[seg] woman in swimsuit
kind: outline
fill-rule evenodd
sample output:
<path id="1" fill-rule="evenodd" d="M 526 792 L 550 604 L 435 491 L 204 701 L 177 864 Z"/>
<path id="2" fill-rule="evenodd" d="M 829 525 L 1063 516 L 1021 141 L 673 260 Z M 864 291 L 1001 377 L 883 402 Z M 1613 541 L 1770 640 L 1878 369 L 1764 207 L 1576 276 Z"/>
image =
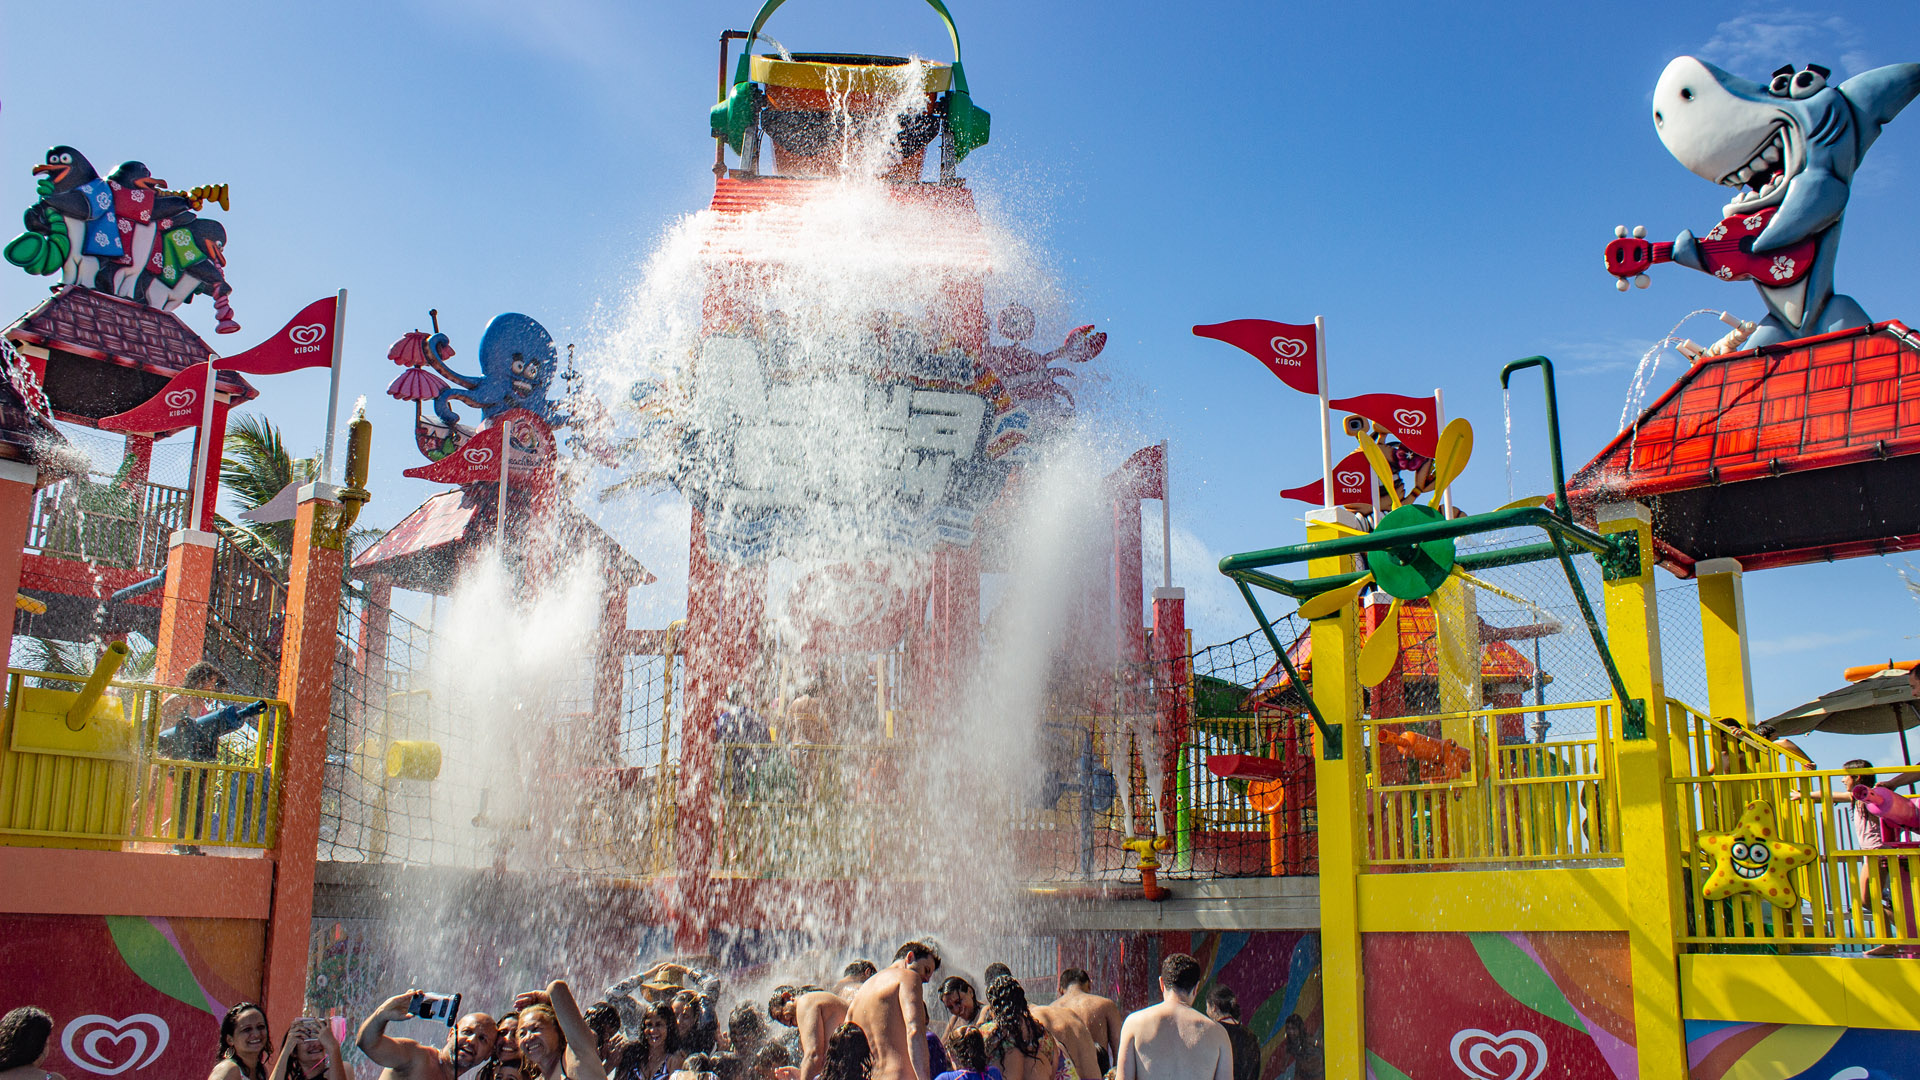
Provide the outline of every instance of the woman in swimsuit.
<path id="1" fill-rule="evenodd" d="M 289 1028 L 272 1071 L 272 1080 L 349 1080 L 339 1045 L 332 1033 L 330 1023 L 310 1016 L 296 1020 Z"/>
<path id="2" fill-rule="evenodd" d="M 209 1080 L 268 1080 L 268 1056 L 272 1053 L 267 1021 L 262 1007 L 252 1002 L 241 1002 L 231 1007 L 224 1016 L 219 1030 L 219 1057 L 209 1076 Z"/>
<path id="3" fill-rule="evenodd" d="M 999 976 L 989 984 L 987 995 L 994 1019 L 980 1030 L 986 1035 L 989 1060 L 998 1066 L 1005 1080 L 1079 1080 L 1077 1072 L 1057 1041 L 1031 1016 L 1023 986 L 1009 974 Z"/>
<path id="4" fill-rule="evenodd" d="M 525 992 L 515 997 L 514 1006 L 517 1011 L 517 1043 L 520 1053 L 522 1075 L 528 1078 L 552 1080 L 570 1076 L 574 1080 L 608 1080 L 607 1073 L 594 1050 L 594 1038 L 566 982 L 555 979 L 545 990 Z M 575 1049 L 569 1054 L 570 1042 Z"/>
<path id="5" fill-rule="evenodd" d="M 49 1051 L 54 1024 L 48 1012 L 31 1006 L 23 1006 L 12 1010 L 0 1018 L 0 1080 L 65 1080 L 60 1075 L 39 1068 Z"/>
<path id="6" fill-rule="evenodd" d="M 678 1069 L 685 1057 L 677 1043 L 675 1013 L 668 1002 L 655 1002 L 642 1013 L 641 1038 L 623 1048 L 621 1064 L 616 1073 L 616 1080 L 665 1080 Z"/>

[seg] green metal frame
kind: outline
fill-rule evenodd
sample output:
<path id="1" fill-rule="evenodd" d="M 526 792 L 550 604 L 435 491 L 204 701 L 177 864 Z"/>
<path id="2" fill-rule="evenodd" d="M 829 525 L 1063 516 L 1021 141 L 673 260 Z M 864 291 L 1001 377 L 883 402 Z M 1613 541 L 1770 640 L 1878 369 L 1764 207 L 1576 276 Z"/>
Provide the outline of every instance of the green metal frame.
<path id="1" fill-rule="evenodd" d="M 1629 557 L 1636 573 L 1640 559 L 1636 534 L 1607 537 L 1573 522 L 1567 501 L 1551 361 L 1541 355 L 1509 363 L 1500 374 L 1504 389 L 1512 372 L 1539 366 L 1544 377 L 1550 449 L 1556 498 L 1556 506 L 1511 508 L 1386 531 L 1298 544 L 1227 556 L 1219 562 L 1220 573 L 1234 581 L 1288 677 L 1301 690 L 1310 716 L 1321 735 L 1324 760 L 1338 760 L 1344 755 L 1342 732 L 1328 725 L 1254 593 L 1254 586 L 1300 602 L 1355 582 L 1365 575 L 1358 571 L 1297 580 L 1267 572 L 1270 568 L 1313 560 L 1408 548 L 1421 543 L 1523 528 L 1540 528 L 1547 542 L 1460 555 L 1456 565 L 1468 572 L 1554 560 L 1561 565 L 1622 709 L 1622 734 L 1629 739 L 1646 738 L 1646 703 L 1629 697 L 1605 639 L 1604 632 L 1572 561 L 1573 547 L 1596 555 L 1611 581 Z"/>

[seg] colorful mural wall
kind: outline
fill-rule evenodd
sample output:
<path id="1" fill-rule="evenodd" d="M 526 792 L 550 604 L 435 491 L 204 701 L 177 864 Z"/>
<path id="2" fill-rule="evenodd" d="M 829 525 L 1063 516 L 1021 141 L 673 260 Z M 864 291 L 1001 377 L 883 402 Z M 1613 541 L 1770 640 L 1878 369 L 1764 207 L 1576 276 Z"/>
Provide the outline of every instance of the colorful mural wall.
<path id="1" fill-rule="evenodd" d="M 1690 1080 L 1741 1080 L 1764 1077 L 1774 1080 L 1891 1080 L 1914 1075 L 1914 1063 L 1920 1056 L 1920 1032 L 1914 1031 L 1690 1020 L 1685 1022 Z"/>
<path id="2" fill-rule="evenodd" d="M 220 1019 L 231 1004 L 260 997 L 265 924 L 250 920 L 104 916 L 9 915 L 0 920 L 0 1013 L 25 1004 L 46 1009 L 55 1020 L 55 1044 L 44 1067 L 74 1080 L 90 1076 L 170 1078 L 205 1075 L 216 1059 Z"/>
<path id="3" fill-rule="evenodd" d="M 1368 1080 L 1463 1076 L 1475 1080 L 1638 1080 L 1634 1033 L 1627 935 L 1620 932 L 1402 933 L 1367 935 L 1363 944 Z"/>

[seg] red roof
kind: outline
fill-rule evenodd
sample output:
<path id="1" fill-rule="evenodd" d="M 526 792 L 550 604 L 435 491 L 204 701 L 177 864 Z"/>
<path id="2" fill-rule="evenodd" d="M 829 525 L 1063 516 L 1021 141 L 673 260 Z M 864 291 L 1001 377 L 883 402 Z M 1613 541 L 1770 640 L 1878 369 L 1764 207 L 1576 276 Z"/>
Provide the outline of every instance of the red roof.
<path id="1" fill-rule="evenodd" d="M 14 322 L 5 332 L 7 338 L 169 377 L 214 355 L 210 347 L 172 312 L 161 311 L 136 302 L 77 285 L 66 285 Z M 237 374 L 223 371 L 217 375 L 219 389 L 232 396 L 236 404 L 258 397 L 258 391 Z"/>
<path id="2" fill-rule="evenodd" d="M 434 495 L 351 562 L 355 579 L 385 578 L 400 586 L 445 595 L 468 557 L 493 538 L 497 500 L 493 484 L 473 484 Z M 571 550 L 591 549 L 600 555 L 603 573 L 635 585 L 649 584 L 657 579 L 597 525 L 563 501 L 557 510 L 563 519 L 559 526 Z M 509 489 L 508 538 L 517 540 L 530 517 L 525 503 Z"/>
<path id="3" fill-rule="evenodd" d="M 1898 321 L 1703 360 L 1686 373 L 1570 481 L 1570 498 L 1580 516 L 1589 520 L 1598 502 L 1634 499 L 1655 504 L 1655 534 L 1668 563 L 1685 574 L 1699 558 L 1734 557 L 1747 569 L 1920 547 L 1920 515 L 1872 498 L 1920 464 L 1888 464 L 1920 451 L 1920 338 Z M 1910 487 L 1902 487 L 1901 501 L 1912 503 Z"/>
<path id="4" fill-rule="evenodd" d="M 1438 678 L 1437 642 L 1434 616 L 1431 606 L 1425 600 L 1402 603 L 1398 626 L 1400 633 L 1400 661 L 1396 672 L 1403 680 L 1430 681 Z M 1535 668 L 1522 654 L 1499 638 L 1503 630 L 1480 619 L 1480 630 L 1482 641 L 1482 680 L 1489 683 L 1533 682 Z M 1273 696 L 1290 685 L 1290 679 L 1277 661 L 1255 687 L 1251 698 L 1256 702 Z M 1310 633 L 1302 633 L 1288 649 L 1288 658 L 1306 681 L 1311 681 L 1312 641 Z"/>

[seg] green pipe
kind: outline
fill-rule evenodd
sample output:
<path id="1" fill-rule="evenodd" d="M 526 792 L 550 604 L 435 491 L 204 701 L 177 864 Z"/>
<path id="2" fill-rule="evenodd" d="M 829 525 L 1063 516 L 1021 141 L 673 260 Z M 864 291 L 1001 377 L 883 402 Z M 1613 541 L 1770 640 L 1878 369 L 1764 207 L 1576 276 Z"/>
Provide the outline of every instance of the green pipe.
<path id="1" fill-rule="evenodd" d="M 1191 753 L 1197 744 L 1182 743 L 1177 754 L 1180 766 L 1176 781 L 1176 811 L 1174 864 L 1177 869 L 1190 871 L 1192 862 L 1193 807 L 1192 802 L 1192 770 L 1194 766 Z"/>
<path id="2" fill-rule="evenodd" d="M 1219 570 L 1224 574 L 1322 558 L 1413 546 L 1421 543 L 1516 528 L 1536 526 L 1560 535 L 1597 554 L 1611 554 L 1614 545 L 1604 537 L 1572 522 L 1543 507 L 1520 507 L 1405 527 L 1226 556 L 1219 562 Z"/>
<path id="3" fill-rule="evenodd" d="M 1553 543 L 1582 615 L 1613 688 L 1622 706 L 1621 735 L 1628 739 L 1644 739 L 1646 735 L 1645 703 L 1629 696 L 1611 654 L 1598 619 L 1570 558 L 1560 539 L 1556 536 Z"/>
<path id="4" fill-rule="evenodd" d="M 1542 371 L 1544 383 L 1546 414 L 1549 436 L 1551 461 L 1558 511 L 1561 516 L 1570 521 L 1572 515 L 1566 492 L 1560 433 L 1557 415 L 1557 397 L 1552 362 L 1546 356 L 1536 355 L 1511 362 L 1502 369 L 1500 379 L 1503 392 L 1507 390 L 1511 373 L 1531 367 L 1539 367 Z"/>
<path id="5" fill-rule="evenodd" d="M 1340 760 L 1343 755 L 1343 742 L 1340 730 L 1330 728 L 1321 716 L 1310 690 L 1295 668 L 1247 583 L 1235 580 L 1237 585 L 1279 661 L 1294 686 L 1299 689 L 1310 716 L 1321 736 L 1325 760 Z"/>

